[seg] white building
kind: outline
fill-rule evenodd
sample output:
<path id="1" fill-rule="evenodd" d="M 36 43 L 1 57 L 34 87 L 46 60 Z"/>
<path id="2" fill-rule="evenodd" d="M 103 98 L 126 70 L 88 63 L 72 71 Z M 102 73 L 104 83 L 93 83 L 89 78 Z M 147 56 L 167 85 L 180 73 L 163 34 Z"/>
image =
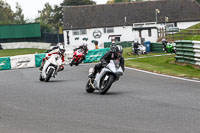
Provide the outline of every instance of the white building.
<path id="1" fill-rule="evenodd" d="M 135 40 L 156 42 L 159 36 L 161 36 L 159 32 L 160 30 L 165 28 L 165 26 L 170 27 L 177 27 L 180 29 L 184 29 L 196 24 L 200 22 L 200 7 L 199 3 L 194 0 L 160 0 L 156 1 L 135 2 L 129 3 L 110 4 L 98 5 L 76 6 L 70 6 L 64 7 L 64 40 L 66 45 L 77 46 L 83 44 L 83 40 L 87 40 L 87 43 L 91 49 L 94 47 L 93 40 L 98 41 L 100 46 L 105 42 L 110 42 L 113 37 L 118 41 L 131 41 Z M 166 22 L 166 18 L 168 18 L 168 22 Z"/>

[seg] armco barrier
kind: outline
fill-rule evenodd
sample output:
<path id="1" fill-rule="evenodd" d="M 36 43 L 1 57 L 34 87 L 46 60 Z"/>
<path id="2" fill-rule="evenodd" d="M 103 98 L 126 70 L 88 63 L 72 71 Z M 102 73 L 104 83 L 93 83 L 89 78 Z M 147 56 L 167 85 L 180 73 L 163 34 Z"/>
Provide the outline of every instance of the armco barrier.
<path id="1" fill-rule="evenodd" d="M 103 49 L 89 50 L 87 56 L 86 54 L 86 58 L 84 62 L 85 63 L 87 63 L 96 61 L 100 61 L 101 57 L 108 51 L 111 49 L 109 48 L 105 48 Z"/>
<path id="2" fill-rule="evenodd" d="M 10 57 L 1 57 L 0 60 L 0 70 L 10 70 L 11 68 Z"/>
<path id="3" fill-rule="evenodd" d="M 174 42 L 176 43 L 176 51 L 177 49 L 176 56 L 176 62 L 187 63 L 191 64 L 200 65 L 200 41 L 195 41 L 185 40 L 182 40 Z"/>

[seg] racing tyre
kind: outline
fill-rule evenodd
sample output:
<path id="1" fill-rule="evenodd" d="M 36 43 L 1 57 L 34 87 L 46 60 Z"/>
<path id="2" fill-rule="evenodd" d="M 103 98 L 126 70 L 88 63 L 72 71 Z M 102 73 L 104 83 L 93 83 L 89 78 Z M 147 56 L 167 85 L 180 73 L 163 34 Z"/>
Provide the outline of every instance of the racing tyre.
<path id="1" fill-rule="evenodd" d="M 140 50 L 136 53 L 139 55 L 142 55 L 142 52 Z"/>
<path id="2" fill-rule="evenodd" d="M 114 77 L 112 76 L 108 76 L 110 77 L 106 80 L 104 80 L 105 78 L 106 77 L 102 78 L 100 89 L 99 92 L 102 96 L 103 95 L 109 90 L 111 86 L 114 81 Z"/>
<path id="3" fill-rule="evenodd" d="M 71 63 L 70 61 L 70 66 L 73 66 L 75 61 L 75 59 L 72 59 Z"/>
<path id="4" fill-rule="evenodd" d="M 88 81 L 85 88 L 87 93 L 93 93 L 95 89 L 94 90 L 90 84 L 90 80 L 88 80 Z"/>
<path id="5" fill-rule="evenodd" d="M 51 67 L 49 71 L 47 74 L 46 80 L 44 81 L 48 82 L 50 79 L 54 71 L 53 67 L 52 69 Z"/>
<path id="6" fill-rule="evenodd" d="M 44 81 L 45 80 L 41 75 L 41 73 L 39 79 L 40 81 Z"/>

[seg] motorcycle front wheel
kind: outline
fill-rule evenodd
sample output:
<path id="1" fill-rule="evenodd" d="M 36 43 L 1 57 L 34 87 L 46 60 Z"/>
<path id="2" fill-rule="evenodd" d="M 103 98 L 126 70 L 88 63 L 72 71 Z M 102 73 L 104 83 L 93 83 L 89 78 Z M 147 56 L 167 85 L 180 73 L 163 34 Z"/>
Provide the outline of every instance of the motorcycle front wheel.
<path id="1" fill-rule="evenodd" d="M 70 63 L 70 66 L 73 66 L 75 61 L 75 59 L 74 57 Z"/>
<path id="2" fill-rule="evenodd" d="M 99 91 L 100 94 L 103 95 L 109 90 L 111 86 L 114 81 L 114 77 L 113 76 L 109 76 L 109 77 L 106 81 L 105 78 L 107 76 L 103 77 L 101 83 Z"/>
<path id="3" fill-rule="evenodd" d="M 40 81 L 44 81 L 45 80 L 41 75 L 41 73 L 39 79 Z"/>
<path id="4" fill-rule="evenodd" d="M 90 78 L 87 83 L 85 88 L 87 93 L 93 93 L 95 89 L 94 89 L 90 83 Z"/>
<path id="5" fill-rule="evenodd" d="M 53 67 L 52 69 L 51 67 L 49 71 L 46 75 L 47 75 L 45 80 L 47 83 L 50 79 L 54 71 Z"/>

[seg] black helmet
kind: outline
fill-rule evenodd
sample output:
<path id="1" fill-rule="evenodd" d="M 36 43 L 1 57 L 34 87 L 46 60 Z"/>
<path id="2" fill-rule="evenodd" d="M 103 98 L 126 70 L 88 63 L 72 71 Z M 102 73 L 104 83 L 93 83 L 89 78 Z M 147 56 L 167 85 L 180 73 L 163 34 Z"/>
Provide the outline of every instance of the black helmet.
<path id="1" fill-rule="evenodd" d="M 118 45 L 116 45 L 115 48 L 114 52 L 116 56 L 121 57 L 123 53 L 123 49 L 122 46 Z"/>

